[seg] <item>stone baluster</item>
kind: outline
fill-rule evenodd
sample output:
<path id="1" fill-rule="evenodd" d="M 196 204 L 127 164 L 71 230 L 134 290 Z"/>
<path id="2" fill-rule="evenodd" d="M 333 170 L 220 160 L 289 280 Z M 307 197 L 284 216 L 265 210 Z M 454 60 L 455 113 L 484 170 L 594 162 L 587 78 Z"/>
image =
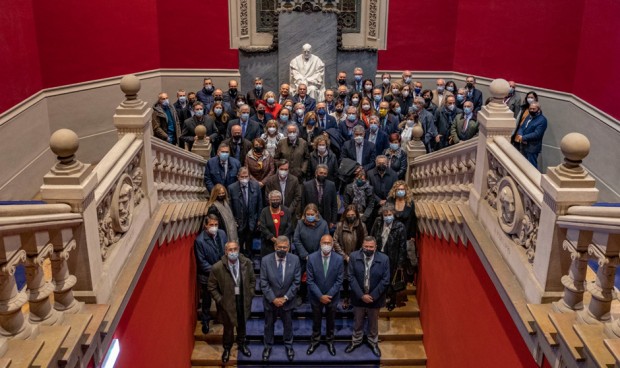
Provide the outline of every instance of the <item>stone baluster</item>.
<path id="1" fill-rule="evenodd" d="M 408 142 L 407 146 L 407 150 L 408 164 L 406 174 L 406 181 L 408 186 L 412 188 L 413 181 L 418 179 L 413 177 L 414 159 L 427 153 L 424 144 L 421 139 L 424 133 L 423 129 L 420 124 L 416 124 L 412 129 L 412 133 L 413 139 Z"/>
<path id="2" fill-rule="evenodd" d="M 73 292 L 73 288 L 76 284 L 77 280 L 76 276 L 70 274 L 68 263 L 71 251 L 75 250 L 77 244 L 73 237 L 72 231 L 63 230 L 57 231 L 51 239 L 54 249 L 51 257 L 52 267 L 52 275 L 54 286 L 54 308 L 65 313 L 76 313 L 81 310 L 83 303 L 77 301 L 74 296 Z"/>
<path id="3" fill-rule="evenodd" d="M 20 264 L 26 262 L 26 251 L 17 248 L 15 242 L 11 239 L 4 238 L 2 241 L 2 254 L 0 261 L 0 336 L 21 339 L 26 339 L 38 335 L 38 327 L 30 323 L 25 317 L 22 308 L 28 300 L 26 289 L 18 291 L 15 276 L 16 267 Z"/>
<path id="4" fill-rule="evenodd" d="M 616 242 L 615 246 L 609 242 L 614 236 L 605 236 L 602 240 L 605 244 L 598 244 L 596 237 L 588 248 L 588 254 L 598 260 L 598 268 L 595 282 L 586 284 L 586 288 L 592 297 L 587 309 L 584 309 L 578 313 L 579 320 L 589 324 L 595 324 L 601 322 L 608 322 L 611 318 L 610 314 L 612 301 L 617 297 L 614 289 L 615 273 L 620 260 L 618 247 L 619 243 L 616 234 Z"/>
<path id="5" fill-rule="evenodd" d="M 64 318 L 62 313 L 53 308 L 50 297 L 55 288 L 53 284 L 45 279 L 43 264 L 53 253 L 53 245 L 49 242 L 40 247 L 29 247 L 26 244 L 27 252 L 26 269 L 27 285 L 29 292 L 30 322 L 45 325 L 52 325 L 61 324 Z"/>
<path id="6" fill-rule="evenodd" d="M 561 280 L 568 270 L 561 265 L 569 265 L 568 254 L 562 250 L 563 240 L 562 236 L 563 231 L 557 224 L 558 217 L 565 214 L 568 208 L 573 205 L 590 205 L 596 202 L 598 197 L 598 191 L 595 187 L 595 181 L 581 165 L 582 160 L 589 154 L 590 143 L 584 135 L 577 133 L 570 133 L 561 140 L 560 148 L 564 156 L 564 162 L 556 167 L 549 167 L 546 174 L 542 175 L 541 184 L 543 192 L 543 199 L 536 245 L 536 252 L 533 264 L 534 274 L 541 287 L 545 292 L 544 297 L 556 298 L 559 293 L 564 291 L 565 287 Z"/>
<path id="7" fill-rule="evenodd" d="M 563 244 L 563 248 L 570 253 L 571 259 L 571 264 L 568 275 L 564 275 L 561 280 L 564 287 L 564 293 L 562 299 L 553 303 L 554 310 L 559 312 L 578 311 L 583 309 L 583 298 L 585 290 L 585 283 L 587 271 L 588 253 L 588 247 L 592 240 L 592 231 L 584 231 L 577 229 L 568 229 L 566 235 L 566 239 Z"/>

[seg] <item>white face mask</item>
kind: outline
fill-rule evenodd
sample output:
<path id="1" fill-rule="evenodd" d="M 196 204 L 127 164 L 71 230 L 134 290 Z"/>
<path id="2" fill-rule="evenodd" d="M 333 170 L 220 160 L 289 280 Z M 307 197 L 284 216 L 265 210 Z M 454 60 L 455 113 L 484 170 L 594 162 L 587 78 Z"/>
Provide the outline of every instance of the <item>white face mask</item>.
<path id="1" fill-rule="evenodd" d="M 288 138 L 292 141 L 296 140 L 297 136 L 297 133 L 288 133 Z"/>
<path id="2" fill-rule="evenodd" d="M 327 149 L 326 146 L 320 145 L 318 147 L 317 145 L 318 152 L 321 153 L 325 153 Z"/>
<path id="3" fill-rule="evenodd" d="M 268 129 L 268 133 L 270 134 L 274 134 L 275 133 L 277 129 L 274 127 L 269 127 Z"/>
<path id="4" fill-rule="evenodd" d="M 414 121 L 412 120 L 408 120 L 407 119 L 406 124 L 408 127 L 412 127 L 414 125 Z"/>
<path id="5" fill-rule="evenodd" d="M 332 245 L 328 244 L 321 244 L 321 249 L 322 253 L 327 255 L 328 254 L 332 251 Z"/>
<path id="6" fill-rule="evenodd" d="M 407 97 L 409 96 L 409 92 L 410 91 L 406 90 L 402 92 L 403 97 Z"/>
<path id="7" fill-rule="evenodd" d="M 239 180 L 241 184 L 246 185 L 249 183 L 249 179 L 241 179 Z"/>
<path id="8" fill-rule="evenodd" d="M 527 98 L 528 105 L 529 104 L 533 104 L 531 103 L 535 102 L 535 99 L 531 97 Z"/>
<path id="9" fill-rule="evenodd" d="M 215 235 L 217 233 L 218 227 L 216 226 L 212 226 L 208 228 L 208 232 L 212 235 Z"/>

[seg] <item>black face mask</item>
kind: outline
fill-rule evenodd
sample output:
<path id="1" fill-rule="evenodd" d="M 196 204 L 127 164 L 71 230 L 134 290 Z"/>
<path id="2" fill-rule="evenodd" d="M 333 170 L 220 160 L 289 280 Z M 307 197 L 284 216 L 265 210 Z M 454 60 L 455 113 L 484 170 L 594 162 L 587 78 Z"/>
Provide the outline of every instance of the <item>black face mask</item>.
<path id="1" fill-rule="evenodd" d="M 346 80 L 344 79 L 339 79 L 338 82 L 340 85 L 344 85 L 346 82 Z"/>
<path id="2" fill-rule="evenodd" d="M 271 202 L 270 204 L 272 208 L 276 209 L 280 207 L 281 203 L 282 202 Z"/>
<path id="3" fill-rule="evenodd" d="M 265 110 L 257 110 L 257 114 L 262 115 L 265 113 Z"/>
<path id="4" fill-rule="evenodd" d="M 339 97 L 344 100 L 346 97 L 346 93 L 342 93 L 344 94 L 339 94 Z"/>
<path id="5" fill-rule="evenodd" d="M 466 86 L 468 89 L 472 89 L 474 87 L 473 84 L 474 83 L 467 83 Z"/>
<path id="6" fill-rule="evenodd" d="M 341 113 L 345 110 L 342 108 L 335 108 L 335 111 L 339 113 Z"/>
<path id="7" fill-rule="evenodd" d="M 217 198 L 219 201 L 224 201 L 225 199 L 225 195 L 218 195 Z"/>
<path id="8" fill-rule="evenodd" d="M 242 136 L 241 138 L 241 135 L 235 135 L 234 134 L 233 139 L 237 141 L 241 140 Z"/>
<path id="9" fill-rule="evenodd" d="M 321 176 L 317 176 L 317 180 L 321 183 L 324 183 L 326 179 L 326 176 L 320 175 Z"/>
<path id="10" fill-rule="evenodd" d="M 347 222 L 351 224 L 355 222 L 356 218 L 355 216 L 347 216 L 346 218 Z"/>
<path id="11" fill-rule="evenodd" d="M 276 254 L 278 257 L 279 258 L 285 258 L 287 253 L 287 251 L 283 250 L 276 250 Z"/>
<path id="12" fill-rule="evenodd" d="M 254 151 L 258 153 L 262 153 L 264 148 L 260 146 L 256 146 L 255 148 L 254 146 Z"/>
<path id="13" fill-rule="evenodd" d="M 385 172 L 387 169 L 387 165 L 381 164 L 379 165 L 377 165 L 377 170 L 380 172 Z"/>
<path id="14" fill-rule="evenodd" d="M 426 103 L 427 104 L 428 104 L 433 100 L 430 98 L 426 98 L 424 99 Z"/>
<path id="15" fill-rule="evenodd" d="M 233 88 L 229 89 L 229 94 L 231 95 L 235 95 L 237 94 L 237 90 L 236 88 Z"/>
<path id="16" fill-rule="evenodd" d="M 216 102 L 220 102 L 224 99 L 221 97 L 215 97 L 214 100 Z"/>
<path id="17" fill-rule="evenodd" d="M 363 249 L 363 252 L 366 257 L 372 257 L 374 253 L 374 250 Z"/>

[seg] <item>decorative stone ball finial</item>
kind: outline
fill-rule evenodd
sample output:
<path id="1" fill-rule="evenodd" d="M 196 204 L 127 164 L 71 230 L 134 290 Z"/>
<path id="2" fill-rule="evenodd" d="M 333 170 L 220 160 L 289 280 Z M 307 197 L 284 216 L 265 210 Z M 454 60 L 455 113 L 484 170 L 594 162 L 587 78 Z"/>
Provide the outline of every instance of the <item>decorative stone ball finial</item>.
<path id="1" fill-rule="evenodd" d="M 570 168 L 578 167 L 584 158 L 589 154 L 590 148 L 590 143 L 588 139 L 585 135 L 574 132 L 568 134 L 562 138 L 560 145 L 561 152 L 565 158 L 564 161 L 564 165 Z"/>
<path id="2" fill-rule="evenodd" d="M 499 78 L 501 79 L 494 79 L 491 83 L 489 87 L 489 89 L 494 100 L 502 100 L 508 93 L 510 89 L 510 86 L 508 82 L 504 79 Z"/>
<path id="3" fill-rule="evenodd" d="M 414 138 L 419 139 L 423 136 L 424 132 L 424 131 L 421 125 L 419 124 L 415 124 L 412 129 L 412 134 Z"/>
<path id="4" fill-rule="evenodd" d="M 203 125 L 197 125 L 195 129 L 195 133 L 199 140 L 200 139 L 204 139 L 204 138 L 206 134 L 206 127 Z"/>
<path id="5" fill-rule="evenodd" d="M 133 100 L 137 99 L 137 95 L 141 88 L 141 83 L 139 78 L 132 74 L 130 74 L 123 77 L 120 82 L 120 87 L 122 91 L 125 95 L 127 100 Z"/>
<path id="6" fill-rule="evenodd" d="M 61 164 L 66 165 L 72 165 L 75 161 L 75 154 L 79 147 L 79 140 L 77 134 L 73 131 L 69 129 L 60 129 L 55 131 L 50 138 L 50 148 L 54 154 L 56 154 Z"/>

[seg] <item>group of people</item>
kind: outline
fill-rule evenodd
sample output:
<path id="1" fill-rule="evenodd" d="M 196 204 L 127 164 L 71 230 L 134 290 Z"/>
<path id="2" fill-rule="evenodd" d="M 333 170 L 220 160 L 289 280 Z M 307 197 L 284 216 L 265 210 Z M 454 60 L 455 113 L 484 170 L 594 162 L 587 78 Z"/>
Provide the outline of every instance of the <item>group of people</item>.
<path id="1" fill-rule="evenodd" d="M 423 141 L 429 153 L 469 139 L 478 134 L 477 113 L 483 105 L 483 95 L 475 86 L 475 77 L 467 77 L 465 88 L 458 88 L 453 81 L 438 80 L 435 90 L 426 89 L 405 70 L 401 80 L 392 82 L 389 74 L 384 74 L 380 85 L 364 78 L 362 68 L 355 68 L 353 81 L 349 83 L 346 72 L 339 72 L 334 88 L 325 89 L 323 102 L 310 97 L 304 84 L 298 84 L 295 96 L 289 94 L 290 86 L 282 83 L 278 94 L 263 89 L 263 80 L 257 76 L 252 90 L 245 94 L 239 92 L 237 81 L 230 80 L 227 91 L 215 88 L 210 78 L 204 78 L 204 87 L 196 93 L 180 90 L 172 107 L 166 93 L 161 93 L 153 111 L 153 133 L 157 137 L 190 150 L 196 140 L 203 139 L 214 147 L 204 171 L 204 183 L 209 194 L 208 211 L 203 231 L 195 241 L 203 333 L 209 333 L 211 299 L 216 301 L 224 328 L 224 362 L 228 361 L 236 327 L 239 352 L 250 355 L 245 338 L 245 321 L 248 317 L 256 281 L 251 259 L 261 259 L 259 279 L 265 313 L 264 361 L 268 361 L 273 343 L 273 326 L 277 317 L 284 321 L 284 340 L 289 360 L 294 360 L 291 312 L 302 302 L 309 300 L 313 313 L 313 336 L 307 353 L 312 354 L 319 345 L 321 317 L 327 316 L 327 347 L 332 356 L 336 354 L 333 343 L 336 308 L 353 309 L 355 318 L 353 338 L 345 352 L 350 352 L 362 343 L 364 318 L 369 320 L 367 338 L 373 353 L 380 355 L 377 336 L 378 310 L 385 305 L 391 310 L 399 304 L 394 287 L 398 275 L 406 275 L 406 281 L 414 281 L 416 258 L 414 242 L 417 228 L 413 196 L 404 179 L 407 168 L 405 146 L 413 137 L 412 128 L 419 123 L 424 131 Z M 516 128 L 511 141 L 532 162 L 546 125 L 535 91 L 528 93 L 522 104 L 511 81 L 511 89 L 504 101 L 515 114 Z M 206 127 L 206 136 L 198 138 L 195 131 L 198 124 Z M 252 246 L 255 237 L 260 239 L 260 251 L 255 253 Z"/>

